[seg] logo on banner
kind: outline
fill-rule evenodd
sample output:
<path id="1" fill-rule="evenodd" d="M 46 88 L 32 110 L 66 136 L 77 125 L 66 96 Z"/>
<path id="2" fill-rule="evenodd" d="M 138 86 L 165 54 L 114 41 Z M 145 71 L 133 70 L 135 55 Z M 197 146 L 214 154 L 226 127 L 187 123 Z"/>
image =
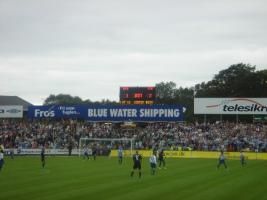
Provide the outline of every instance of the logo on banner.
<path id="1" fill-rule="evenodd" d="M 252 112 L 250 111 L 263 112 L 263 111 L 267 112 L 267 106 L 265 106 L 258 102 L 254 100 L 243 98 L 238 98 L 230 100 L 225 100 L 221 101 L 221 103 L 213 105 L 209 105 L 205 107 L 208 108 L 212 108 L 221 107 L 222 105 L 223 111 L 234 112 L 238 111 L 241 112 Z M 237 103 L 241 101 L 242 102 L 248 102 L 251 104 L 249 105 L 241 105 Z M 234 105 L 228 105 L 232 102 L 236 102 L 236 104 Z"/>
<path id="2" fill-rule="evenodd" d="M 42 111 L 39 109 L 35 109 L 34 112 L 34 116 L 37 117 L 55 117 L 55 112 L 53 111 Z"/>
<path id="3" fill-rule="evenodd" d="M 80 111 L 79 113 L 76 109 L 76 107 L 72 106 L 60 106 L 59 109 L 61 111 L 63 115 L 80 115 Z"/>
<path id="4" fill-rule="evenodd" d="M 6 113 L 5 112 L 5 110 L 4 109 L 0 109 L 0 114 Z"/>
<path id="5" fill-rule="evenodd" d="M 14 114 L 16 114 L 21 112 L 21 111 L 17 109 L 11 109 L 6 111 L 9 113 Z"/>

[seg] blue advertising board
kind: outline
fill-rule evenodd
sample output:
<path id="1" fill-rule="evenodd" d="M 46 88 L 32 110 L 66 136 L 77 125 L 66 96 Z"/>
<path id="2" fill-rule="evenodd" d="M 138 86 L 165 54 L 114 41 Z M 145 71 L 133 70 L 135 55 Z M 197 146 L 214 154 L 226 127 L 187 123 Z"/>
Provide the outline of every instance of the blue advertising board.
<path id="1" fill-rule="evenodd" d="M 28 109 L 28 117 L 31 118 L 84 118 L 84 117 L 86 114 L 86 110 L 84 106 L 66 106 L 56 105 L 53 105 L 49 106 L 30 106 Z"/>
<path id="2" fill-rule="evenodd" d="M 127 121 L 141 122 L 172 121 L 183 121 L 183 106 L 177 105 L 92 105 L 70 106 L 57 106 L 35 106 L 29 107 L 28 114 L 28 118 L 67 118 L 84 119 L 90 121 L 103 121 L 114 122 Z"/>

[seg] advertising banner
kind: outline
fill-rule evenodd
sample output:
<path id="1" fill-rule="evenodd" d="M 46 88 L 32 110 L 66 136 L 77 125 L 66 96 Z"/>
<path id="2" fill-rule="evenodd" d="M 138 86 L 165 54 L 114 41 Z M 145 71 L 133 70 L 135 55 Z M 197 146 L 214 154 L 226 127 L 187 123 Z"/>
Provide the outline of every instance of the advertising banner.
<path id="1" fill-rule="evenodd" d="M 6 106 L 1 106 L 0 104 L 0 118 L 22 118 L 23 116 L 23 106 L 14 105 Z"/>
<path id="2" fill-rule="evenodd" d="M 104 121 L 113 122 L 132 121 L 137 122 L 160 121 L 183 121 L 183 107 L 179 105 L 172 106 L 166 105 L 87 105 L 85 106 L 35 106 L 29 107 L 28 114 L 28 118 L 71 118 L 84 119 L 90 121 L 97 122 Z"/>
<path id="3" fill-rule="evenodd" d="M 92 121 L 133 121 L 137 122 L 158 121 L 183 121 L 183 106 L 177 106 L 155 105 L 124 105 L 122 106 L 97 106 L 87 107 L 87 120 Z"/>
<path id="4" fill-rule="evenodd" d="M 22 149 L 5 149 L 5 151 L 8 155 L 12 150 L 14 154 L 15 155 L 40 155 L 41 153 L 41 149 L 26 149 L 20 148 Z M 69 152 L 68 149 L 45 149 L 45 154 L 48 155 L 68 155 Z M 72 149 L 72 155 L 78 155 L 78 149 Z"/>
<path id="5" fill-rule="evenodd" d="M 166 159 L 167 158 L 200 158 L 217 159 L 219 158 L 220 152 L 208 151 L 171 151 L 165 150 L 167 151 L 164 151 Z M 243 153 L 245 154 L 246 159 L 253 160 L 267 160 L 267 153 L 247 152 Z M 225 157 L 228 159 L 239 160 L 240 158 L 240 152 L 225 152 Z M 144 157 L 149 157 L 151 156 L 153 151 L 151 150 L 138 150 L 139 154 L 140 154 Z M 124 150 L 123 152 L 123 156 L 127 157 L 131 157 L 134 152 L 135 154 L 136 150 Z M 118 151 L 116 150 L 112 150 L 110 154 L 111 157 L 117 157 L 118 155 Z"/>
<path id="6" fill-rule="evenodd" d="M 31 118 L 84 118 L 86 111 L 84 107 L 82 106 L 57 106 L 54 105 L 50 106 L 30 106 L 28 109 L 28 117 Z"/>
<path id="7" fill-rule="evenodd" d="M 267 113 L 267 98 L 195 98 L 194 101 L 194 114 L 249 114 L 266 115 Z"/>

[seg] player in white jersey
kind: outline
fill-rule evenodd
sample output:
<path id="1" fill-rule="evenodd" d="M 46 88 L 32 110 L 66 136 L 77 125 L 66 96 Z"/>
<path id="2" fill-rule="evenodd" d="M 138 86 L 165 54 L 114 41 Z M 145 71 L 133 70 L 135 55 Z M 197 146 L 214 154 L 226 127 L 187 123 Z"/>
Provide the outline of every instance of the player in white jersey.
<path id="1" fill-rule="evenodd" d="M 243 167 L 247 164 L 245 158 L 244 152 L 242 150 L 240 153 L 240 158 L 241 166 Z"/>
<path id="2" fill-rule="evenodd" d="M 4 163 L 4 149 L 3 145 L 0 145 L 0 172 L 2 170 Z"/>
<path id="3" fill-rule="evenodd" d="M 84 146 L 83 152 L 83 156 L 84 160 L 86 157 L 88 161 L 89 159 L 89 150 L 87 144 L 86 146 Z"/>
<path id="4" fill-rule="evenodd" d="M 152 155 L 151 155 L 149 160 L 151 169 L 151 174 L 154 175 L 155 175 L 157 163 L 156 152 L 154 151 Z"/>
<path id="5" fill-rule="evenodd" d="M 225 169 L 227 169 L 227 166 L 225 160 L 224 152 L 222 150 L 221 153 L 219 157 L 219 162 L 217 166 L 217 169 L 219 169 L 221 165 L 224 165 Z"/>

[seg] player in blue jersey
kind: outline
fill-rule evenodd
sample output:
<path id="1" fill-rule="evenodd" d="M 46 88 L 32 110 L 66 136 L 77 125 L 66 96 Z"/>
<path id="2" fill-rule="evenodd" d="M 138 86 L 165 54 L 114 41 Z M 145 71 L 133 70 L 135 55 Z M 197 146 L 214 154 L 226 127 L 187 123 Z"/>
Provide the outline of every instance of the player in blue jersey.
<path id="1" fill-rule="evenodd" d="M 247 164 L 245 158 L 244 152 L 242 150 L 240 153 L 240 158 L 241 166 L 243 167 Z"/>
<path id="2" fill-rule="evenodd" d="M 217 166 L 217 169 L 219 169 L 221 165 L 224 165 L 225 169 L 227 169 L 227 166 L 225 162 L 225 157 L 223 151 L 221 151 L 221 153 L 219 157 L 219 162 Z"/>
<path id="3" fill-rule="evenodd" d="M 151 174 L 154 175 L 155 175 L 157 163 L 156 152 L 154 151 L 149 160 L 151 169 Z"/>
<path id="4" fill-rule="evenodd" d="M 41 149 L 41 155 L 40 153 L 41 157 L 41 162 L 43 169 L 45 166 L 45 148 L 44 145 Z"/>
<path id="5" fill-rule="evenodd" d="M 118 161 L 120 165 L 122 164 L 123 156 L 123 151 L 122 146 L 119 146 L 118 151 Z"/>
<path id="6" fill-rule="evenodd" d="M 0 144 L 0 172 L 2 170 L 4 163 L 4 149 L 3 145 Z"/>
<path id="7" fill-rule="evenodd" d="M 130 176 L 133 177 L 135 169 L 136 170 L 138 170 L 139 174 L 139 178 L 141 178 L 141 167 L 142 157 L 138 152 L 138 151 L 135 152 L 137 153 L 133 155 L 133 169 Z"/>

